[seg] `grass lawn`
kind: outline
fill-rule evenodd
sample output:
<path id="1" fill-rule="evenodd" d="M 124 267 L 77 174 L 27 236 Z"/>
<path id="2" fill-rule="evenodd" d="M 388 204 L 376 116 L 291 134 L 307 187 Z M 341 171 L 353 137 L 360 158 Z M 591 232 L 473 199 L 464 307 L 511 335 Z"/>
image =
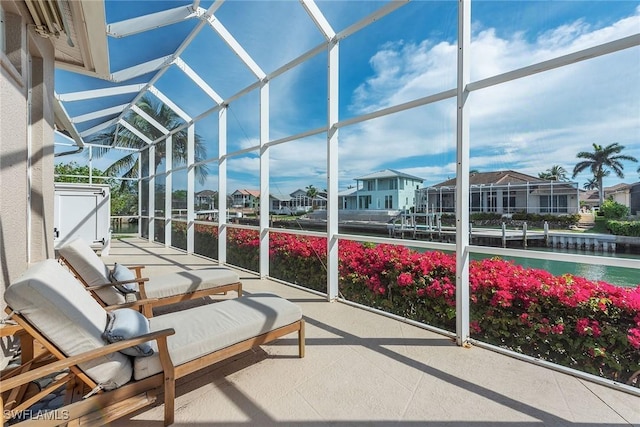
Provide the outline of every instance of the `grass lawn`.
<path id="1" fill-rule="evenodd" d="M 606 223 L 607 221 L 605 217 L 603 217 L 595 216 L 595 224 L 592 228 L 585 230 L 585 232 L 592 233 L 610 234 L 606 227 Z"/>

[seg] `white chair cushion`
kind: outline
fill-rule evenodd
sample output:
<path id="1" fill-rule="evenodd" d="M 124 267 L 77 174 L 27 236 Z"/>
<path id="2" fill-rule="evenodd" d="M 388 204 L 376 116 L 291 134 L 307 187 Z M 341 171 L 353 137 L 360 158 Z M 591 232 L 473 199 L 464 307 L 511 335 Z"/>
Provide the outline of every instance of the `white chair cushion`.
<path id="1" fill-rule="evenodd" d="M 58 249 L 59 253 L 68 261 L 82 278 L 89 286 L 95 286 L 110 283 L 111 281 L 109 277 L 110 273 L 109 269 L 93 250 L 87 242 L 80 238 L 76 238 L 62 246 Z M 113 305 L 125 303 L 125 296 L 114 287 L 107 287 L 96 291 L 99 297 L 108 305 Z"/>
<path id="2" fill-rule="evenodd" d="M 33 265 L 15 282 L 9 286 L 4 295 L 6 301 L 10 308 L 24 316 L 35 328 L 66 355 L 71 356 L 105 346 L 102 336 L 107 320 L 106 311 L 97 303 L 71 273 L 54 260 L 46 260 Z M 131 379 L 132 367 L 130 358 L 118 352 L 116 352 L 79 366 L 97 384 L 102 384 L 105 389 L 113 389 L 126 383 Z"/>
<path id="3" fill-rule="evenodd" d="M 213 288 L 220 286 L 238 282 L 240 281 L 238 274 L 230 269 L 222 267 L 214 267 L 204 269 L 192 270 L 151 277 L 145 285 L 145 290 L 148 298 L 161 298 L 184 294 L 195 291 Z"/>
<path id="4" fill-rule="evenodd" d="M 298 306 L 280 297 L 269 294 L 258 294 L 206 305 L 154 317 L 149 320 L 151 332 L 169 328 L 175 329 L 176 334 L 168 337 L 169 351 L 173 364 L 177 366 L 232 345 L 297 321 L 302 318 L 302 311 Z M 157 342 L 150 343 L 157 353 L 149 357 L 135 357 L 134 362 L 134 377 L 137 381 L 162 371 L 157 351 Z"/>

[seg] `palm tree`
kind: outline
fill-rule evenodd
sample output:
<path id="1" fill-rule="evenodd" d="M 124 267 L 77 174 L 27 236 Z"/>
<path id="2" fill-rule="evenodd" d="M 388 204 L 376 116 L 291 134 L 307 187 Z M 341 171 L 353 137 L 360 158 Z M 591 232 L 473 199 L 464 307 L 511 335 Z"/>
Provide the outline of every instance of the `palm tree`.
<path id="1" fill-rule="evenodd" d="M 310 186 L 305 187 L 307 191 L 306 193 L 307 197 L 311 199 L 312 204 L 312 208 L 315 209 L 315 198 L 316 198 L 318 194 L 318 190 L 312 185 L 308 185 Z"/>
<path id="2" fill-rule="evenodd" d="M 142 110 L 170 131 L 184 124 L 179 116 L 162 102 L 155 102 L 147 97 L 143 97 L 136 105 Z M 120 176 L 126 178 L 137 178 L 139 167 L 137 152 L 133 152 L 117 160 L 105 169 L 105 174 L 111 176 Z M 183 128 L 172 135 L 172 155 L 174 164 L 186 164 L 188 156 L 187 129 Z M 137 114 L 129 112 L 125 119 L 136 128 L 153 140 L 161 137 L 162 133 L 147 121 Z M 122 147 L 140 149 L 144 147 L 145 143 L 128 129 L 121 127 L 118 133 L 115 147 Z M 94 149 L 93 153 L 95 157 L 100 157 L 108 152 L 116 136 L 114 127 L 112 130 L 95 136 L 89 141 L 95 144 L 104 145 L 105 149 Z M 194 161 L 198 162 L 206 159 L 206 147 L 199 135 L 195 133 L 194 144 Z M 153 170 L 149 172 L 153 174 L 166 156 L 166 144 L 159 142 L 156 146 Z M 195 167 L 196 179 L 203 185 L 209 172 L 207 165 L 200 164 Z M 128 181 L 122 180 L 123 185 Z"/>
<path id="3" fill-rule="evenodd" d="M 559 165 L 554 165 L 545 171 L 538 174 L 539 178 L 552 181 L 566 181 L 568 180 L 567 176 L 567 172 L 565 168 Z"/>
<path id="4" fill-rule="evenodd" d="M 586 169 L 590 169 L 597 183 L 597 187 L 599 191 L 599 201 L 601 206 L 604 199 L 603 177 L 607 176 L 609 172 L 607 169 L 611 170 L 620 178 L 624 178 L 622 161 L 626 160 L 634 162 L 638 161 L 635 157 L 619 154 L 625 147 L 616 142 L 604 147 L 598 144 L 593 143 L 594 152 L 578 152 L 577 157 L 584 160 L 579 162 L 574 166 L 573 173 L 573 179 L 578 174 Z"/>

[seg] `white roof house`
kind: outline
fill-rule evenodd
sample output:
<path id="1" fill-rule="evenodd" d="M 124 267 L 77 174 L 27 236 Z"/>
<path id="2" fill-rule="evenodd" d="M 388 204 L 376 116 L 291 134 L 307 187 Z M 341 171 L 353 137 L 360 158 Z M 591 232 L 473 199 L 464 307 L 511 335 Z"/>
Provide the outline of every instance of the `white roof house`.
<path id="1" fill-rule="evenodd" d="M 369 210 L 405 210 L 410 209 L 415 206 L 415 192 L 424 181 L 422 178 L 391 169 L 386 169 L 356 178 L 356 209 Z"/>

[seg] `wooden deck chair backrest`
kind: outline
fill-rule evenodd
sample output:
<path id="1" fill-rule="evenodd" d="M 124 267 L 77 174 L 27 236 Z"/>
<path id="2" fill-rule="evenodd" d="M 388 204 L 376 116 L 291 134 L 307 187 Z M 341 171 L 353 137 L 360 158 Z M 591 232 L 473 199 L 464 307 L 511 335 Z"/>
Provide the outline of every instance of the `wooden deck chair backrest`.
<path id="1" fill-rule="evenodd" d="M 5 300 L 8 306 L 22 317 L 49 342 L 68 357 L 106 346 L 102 336 L 107 323 L 107 313 L 73 276 L 55 260 L 46 260 L 32 266 L 15 282 L 11 284 L 5 292 Z M 113 353 L 81 365 L 82 371 L 105 390 L 116 388 L 130 381 L 132 376 L 132 362 L 125 354 Z"/>
<path id="2" fill-rule="evenodd" d="M 80 238 L 76 238 L 57 249 L 63 261 L 84 284 L 86 286 L 96 286 L 110 283 L 109 269 L 100 258 L 93 250 L 87 242 Z M 107 305 L 116 305 L 125 303 L 125 296 L 114 287 L 105 287 L 95 291 L 99 298 Z"/>

